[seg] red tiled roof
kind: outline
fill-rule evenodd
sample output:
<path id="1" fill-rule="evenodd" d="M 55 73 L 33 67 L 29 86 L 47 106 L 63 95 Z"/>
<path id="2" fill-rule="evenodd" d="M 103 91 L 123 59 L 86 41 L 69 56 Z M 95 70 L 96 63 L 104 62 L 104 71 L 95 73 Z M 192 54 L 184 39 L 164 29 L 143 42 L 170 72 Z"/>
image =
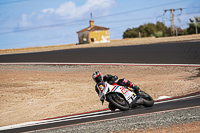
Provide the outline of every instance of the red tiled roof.
<path id="1" fill-rule="evenodd" d="M 94 26 L 96 25 L 89 27 L 81 30 L 77 32 L 77 33 L 85 31 L 90 31 L 103 30 L 108 30 L 109 28 L 98 26 Z"/>

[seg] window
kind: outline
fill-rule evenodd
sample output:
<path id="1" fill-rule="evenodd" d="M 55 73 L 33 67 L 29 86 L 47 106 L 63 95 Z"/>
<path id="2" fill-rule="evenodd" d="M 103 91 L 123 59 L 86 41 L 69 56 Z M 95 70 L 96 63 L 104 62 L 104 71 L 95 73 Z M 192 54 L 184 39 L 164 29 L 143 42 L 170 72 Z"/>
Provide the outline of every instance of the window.
<path id="1" fill-rule="evenodd" d="M 94 38 L 91 38 L 91 42 L 94 42 Z"/>

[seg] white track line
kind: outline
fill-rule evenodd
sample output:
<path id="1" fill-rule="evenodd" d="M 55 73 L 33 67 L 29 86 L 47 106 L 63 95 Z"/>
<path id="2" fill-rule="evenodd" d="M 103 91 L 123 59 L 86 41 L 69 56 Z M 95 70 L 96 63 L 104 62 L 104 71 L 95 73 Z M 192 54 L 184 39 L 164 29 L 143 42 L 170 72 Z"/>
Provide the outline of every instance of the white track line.
<path id="1" fill-rule="evenodd" d="M 142 64 L 136 63 L 47 63 L 33 62 L 29 63 L 23 62 L 25 63 L 0 63 L 0 65 L 118 65 L 122 66 L 120 65 L 127 66 L 178 66 L 193 67 L 200 67 L 200 64 L 147 64 L 143 63 L 145 64 L 140 63 Z"/>
<path id="2" fill-rule="evenodd" d="M 182 108 L 170 110 L 161 111 L 150 113 L 135 115 L 133 115 L 121 117 L 114 118 L 101 120 L 88 122 L 76 124 L 64 126 L 50 128 L 37 130 L 35 131 L 30 131 L 26 133 L 30 133 L 35 132 L 38 131 L 36 132 L 41 131 L 46 131 L 56 129 L 69 127 L 81 125 L 95 123 L 108 121 L 112 120 L 121 119 L 133 117 L 142 116 L 154 114 L 158 114 L 168 112 L 183 110 L 189 109 L 200 108 L 200 106 L 196 106 L 192 107 Z"/>
<path id="3" fill-rule="evenodd" d="M 53 119 L 47 120 L 37 121 L 29 122 L 18 124 L 6 126 L 0 127 L 0 131 L 3 130 L 7 130 L 12 129 L 25 127 L 39 125 L 54 123 L 59 122 L 68 121 L 81 119 L 85 118 L 89 118 L 101 116 L 105 116 L 107 115 L 121 113 L 119 112 L 111 112 L 110 110 L 106 110 L 106 111 L 97 112 L 88 114 L 85 114 L 74 116 L 65 117 Z M 110 112 L 112 113 L 97 115 L 100 113 L 104 113 L 106 112 Z M 87 115 L 93 115 L 91 116 L 85 116 Z"/>
<path id="4" fill-rule="evenodd" d="M 198 95 L 190 96 L 179 98 L 166 100 L 153 103 L 155 104 L 166 103 L 166 102 L 177 101 L 191 98 L 195 97 L 199 97 L 200 95 L 199 93 Z"/>
<path id="5" fill-rule="evenodd" d="M 110 110 L 104 110 L 106 111 L 95 112 L 87 114 L 83 114 L 72 116 L 65 117 L 52 119 L 45 120 L 39 121 L 28 122 L 19 124 L 6 126 L 0 127 L 0 131 L 3 130 L 7 130 L 12 129 L 25 127 L 30 126 L 40 125 L 53 123 L 67 121 L 76 120 L 86 118 L 90 118 L 100 116 L 105 116 L 107 115 L 121 113 L 119 112 L 113 112 L 106 114 L 99 114 L 102 113 L 110 112 Z M 194 96 L 190 96 L 176 99 L 172 99 L 165 101 L 155 102 L 155 104 L 158 104 L 167 102 L 176 101 L 180 100 L 187 99 L 195 97 L 199 97 L 200 95 L 196 95 Z M 147 113 L 150 114 L 152 113 Z M 197 107 L 199 107 L 198 105 Z"/>

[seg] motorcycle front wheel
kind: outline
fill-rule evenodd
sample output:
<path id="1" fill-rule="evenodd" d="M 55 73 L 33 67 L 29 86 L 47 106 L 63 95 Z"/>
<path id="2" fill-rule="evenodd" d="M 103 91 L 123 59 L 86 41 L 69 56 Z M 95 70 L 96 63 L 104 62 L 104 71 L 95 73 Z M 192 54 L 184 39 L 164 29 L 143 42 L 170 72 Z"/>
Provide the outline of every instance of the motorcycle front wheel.
<path id="1" fill-rule="evenodd" d="M 129 104 L 128 103 L 124 98 L 124 97 L 116 93 L 110 93 L 112 94 L 108 94 L 107 97 L 107 101 L 109 102 L 117 108 L 121 110 L 122 111 L 128 110 L 129 108 Z"/>

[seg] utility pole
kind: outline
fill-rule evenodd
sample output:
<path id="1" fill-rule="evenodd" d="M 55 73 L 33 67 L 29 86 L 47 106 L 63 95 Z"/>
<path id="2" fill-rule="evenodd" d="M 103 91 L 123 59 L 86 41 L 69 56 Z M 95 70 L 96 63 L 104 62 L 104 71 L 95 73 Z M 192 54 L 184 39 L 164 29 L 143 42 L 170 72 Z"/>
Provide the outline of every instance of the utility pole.
<path id="1" fill-rule="evenodd" d="M 170 11 L 171 13 L 171 30 L 173 37 L 175 34 L 175 27 L 174 22 L 175 24 L 174 18 L 174 14 L 175 10 L 179 10 L 182 11 L 182 8 L 177 8 L 179 9 L 170 9 L 164 10 L 166 14 L 167 11 Z M 176 28 L 176 30 L 177 30 L 177 29 Z M 177 33 L 176 32 L 176 34 L 177 34 Z"/>
<path id="2" fill-rule="evenodd" d="M 189 19 L 191 23 L 194 23 L 195 24 L 196 34 L 198 34 L 198 23 L 200 23 L 200 19 L 197 17 L 195 17 L 196 22 L 195 23 L 193 19 Z"/>
<path id="3" fill-rule="evenodd" d="M 174 35 L 175 28 L 174 27 L 174 13 L 175 9 L 170 9 L 171 15 L 171 21 L 172 25 L 171 23 L 172 34 Z"/>

